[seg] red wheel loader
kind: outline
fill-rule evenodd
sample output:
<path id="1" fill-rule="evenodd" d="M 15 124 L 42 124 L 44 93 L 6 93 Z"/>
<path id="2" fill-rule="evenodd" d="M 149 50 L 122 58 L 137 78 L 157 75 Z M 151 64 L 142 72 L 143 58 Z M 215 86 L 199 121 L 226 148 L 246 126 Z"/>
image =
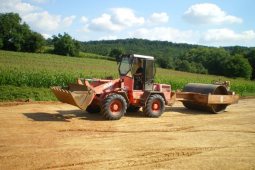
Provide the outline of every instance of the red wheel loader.
<path id="1" fill-rule="evenodd" d="M 62 87 L 56 86 L 51 88 L 56 97 L 62 102 L 76 106 L 83 110 L 85 110 L 90 113 L 94 113 L 101 112 L 107 120 L 118 120 L 128 111 L 137 112 L 141 107 L 145 116 L 152 117 L 159 117 L 165 111 L 165 105 L 173 105 L 175 101 L 179 101 L 183 102 L 184 106 L 190 109 L 195 109 L 208 111 L 214 113 L 216 113 L 224 111 L 228 105 L 238 102 L 239 96 L 232 92 L 227 90 L 227 87 L 223 84 L 206 84 L 190 83 L 185 86 L 181 92 L 175 92 L 171 90 L 171 85 L 155 83 L 154 78 L 156 71 L 154 57 L 134 54 L 129 55 L 121 55 L 116 58 L 119 67 L 118 68 L 120 78 L 114 80 L 102 79 L 87 79 L 79 78 L 75 84 L 69 84 L 68 87 Z"/>

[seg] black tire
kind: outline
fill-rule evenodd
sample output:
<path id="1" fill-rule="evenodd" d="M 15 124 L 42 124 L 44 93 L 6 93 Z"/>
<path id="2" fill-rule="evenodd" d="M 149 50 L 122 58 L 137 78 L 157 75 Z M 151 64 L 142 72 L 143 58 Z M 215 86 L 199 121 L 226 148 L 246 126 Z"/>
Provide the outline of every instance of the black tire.
<path id="1" fill-rule="evenodd" d="M 86 110 L 88 113 L 93 113 L 91 114 L 96 113 L 100 113 L 101 109 L 102 108 L 98 105 L 92 104 L 88 106 Z"/>
<path id="2" fill-rule="evenodd" d="M 102 112 L 105 118 L 111 120 L 117 120 L 121 118 L 126 112 L 127 108 L 127 103 L 124 97 L 118 94 L 112 94 L 108 96 L 107 96 L 104 101 L 102 107 Z"/>
<path id="3" fill-rule="evenodd" d="M 139 111 L 140 107 L 139 106 L 129 105 L 128 109 L 127 107 L 127 112 L 134 112 L 134 113 Z"/>
<path id="4" fill-rule="evenodd" d="M 153 94 L 155 95 L 151 95 L 148 99 L 146 103 L 146 106 L 144 106 L 143 111 L 146 116 L 156 118 L 161 116 L 165 109 L 165 102 L 162 96 L 158 94 Z M 153 108 L 154 107 L 156 108 Z"/>

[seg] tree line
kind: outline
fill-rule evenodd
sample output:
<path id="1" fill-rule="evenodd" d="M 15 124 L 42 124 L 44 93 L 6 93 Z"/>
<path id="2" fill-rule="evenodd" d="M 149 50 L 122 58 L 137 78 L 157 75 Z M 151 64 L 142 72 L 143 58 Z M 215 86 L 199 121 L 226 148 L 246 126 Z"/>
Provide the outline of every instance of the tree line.
<path id="1" fill-rule="evenodd" d="M 46 41 L 44 37 L 39 33 L 32 31 L 28 25 L 24 22 L 22 22 L 21 17 L 16 13 L 0 13 L 0 49 L 13 51 L 32 52 L 43 52 L 45 51 L 44 47 L 46 46 L 48 41 Z M 66 33 L 62 34 L 64 35 L 59 34 L 56 36 L 55 34 L 50 40 L 50 44 L 54 47 L 51 52 L 55 54 L 71 56 L 79 56 L 79 50 L 80 46 L 78 41 L 74 40 L 71 36 Z"/>
<path id="2" fill-rule="evenodd" d="M 81 49 L 85 52 L 95 53 L 97 54 L 113 56 L 119 53 L 135 53 L 149 55 L 153 55 L 156 59 L 158 66 L 165 68 L 195 73 L 221 75 L 229 77 L 242 77 L 246 79 L 255 79 L 255 48 L 253 47 L 251 48 L 238 46 L 217 48 L 215 47 L 209 47 L 198 45 L 193 45 L 182 43 L 175 43 L 164 41 L 153 41 L 141 39 L 127 39 L 123 40 L 107 40 L 97 41 L 81 42 Z"/>
<path id="3" fill-rule="evenodd" d="M 0 14 L 0 49 L 15 51 L 21 51 L 36 52 L 40 51 L 42 47 L 44 44 L 44 39 L 42 35 L 36 32 L 32 31 L 26 23 L 22 23 L 19 15 L 14 13 L 8 13 L 6 14 Z"/>
<path id="4" fill-rule="evenodd" d="M 43 36 L 36 32 L 32 31 L 26 23 L 22 21 L 19 15 L 15 13 L 0 13 L 0 49 L 13 51 L 36 52 L 44 52 L 70 56 L 79 56 L 80 51 L 98 54 L 101 55 L 114 57 L 123 53 L 128 53 L 132 54 L 135 53 L 154 56 L 159 67 L 195 73 L 221 75 L 229 77 L 242 77 L 248 79 L 255 79 L 255 48 L 242 47 L 238 46 L 217 48 L 198 45 L 194 45 L 182 43 L 174 43 L 166 41 L 152 41 L 141 39 L 104 40 L 99 41 L 79 42 L 66 33 L 52 36 L 52 38 L 45 40 Z"/>

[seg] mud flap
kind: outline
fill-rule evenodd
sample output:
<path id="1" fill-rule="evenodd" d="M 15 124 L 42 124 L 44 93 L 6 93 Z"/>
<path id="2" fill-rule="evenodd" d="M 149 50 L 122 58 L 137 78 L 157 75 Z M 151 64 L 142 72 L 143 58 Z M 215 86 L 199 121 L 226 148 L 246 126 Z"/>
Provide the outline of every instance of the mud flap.
<path id="1" fill-rule="evenodd" d="M 86 90 L 84 89 L 84 85 L 72 85 L 67 88 L 63 88 L 59 86 L 57 86 L 51 87 L 52 92 L 54 93 L 58 100 L 64 103 L 68 103 L 68 104 L 76 106 L 83 110 L 87 110 L 86 109 L 90 103 L 91 103 L 95 96 L 95 92 L 92 89 L 86 88 Z"/>

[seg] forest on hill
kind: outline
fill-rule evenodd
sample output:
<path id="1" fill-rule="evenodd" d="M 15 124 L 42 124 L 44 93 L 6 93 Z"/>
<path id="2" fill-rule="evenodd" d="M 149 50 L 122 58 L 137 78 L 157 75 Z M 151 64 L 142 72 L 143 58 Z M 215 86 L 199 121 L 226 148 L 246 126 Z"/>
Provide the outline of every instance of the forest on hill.
<path id="1" fill-rule="evenodd" d="M 153 41 L 141 39 L 120 39 L 118 40 L 107 40 L 95 41 L 81 42 L 81 50 L 85 52 L 94 53 L 102 55 L 110 55 L 114 51 L 121 53 L 134 53 L 147 55 L 151 55 L 155 57 L 158 65 L 163 68 L 167 68 L 181 71 L 185 71 L 195 73 L 208 74 L 221 75 L 229 77 L 242 77 L 248 79 L 255 79 L 255 47 L 243 47 L 239 46 L 227 47 L 222 47 L 218 48 L 214 47 L 208 47 L 199 45 L 195 45 L 180 43 L 175 43 L 164 41 Z"/>

